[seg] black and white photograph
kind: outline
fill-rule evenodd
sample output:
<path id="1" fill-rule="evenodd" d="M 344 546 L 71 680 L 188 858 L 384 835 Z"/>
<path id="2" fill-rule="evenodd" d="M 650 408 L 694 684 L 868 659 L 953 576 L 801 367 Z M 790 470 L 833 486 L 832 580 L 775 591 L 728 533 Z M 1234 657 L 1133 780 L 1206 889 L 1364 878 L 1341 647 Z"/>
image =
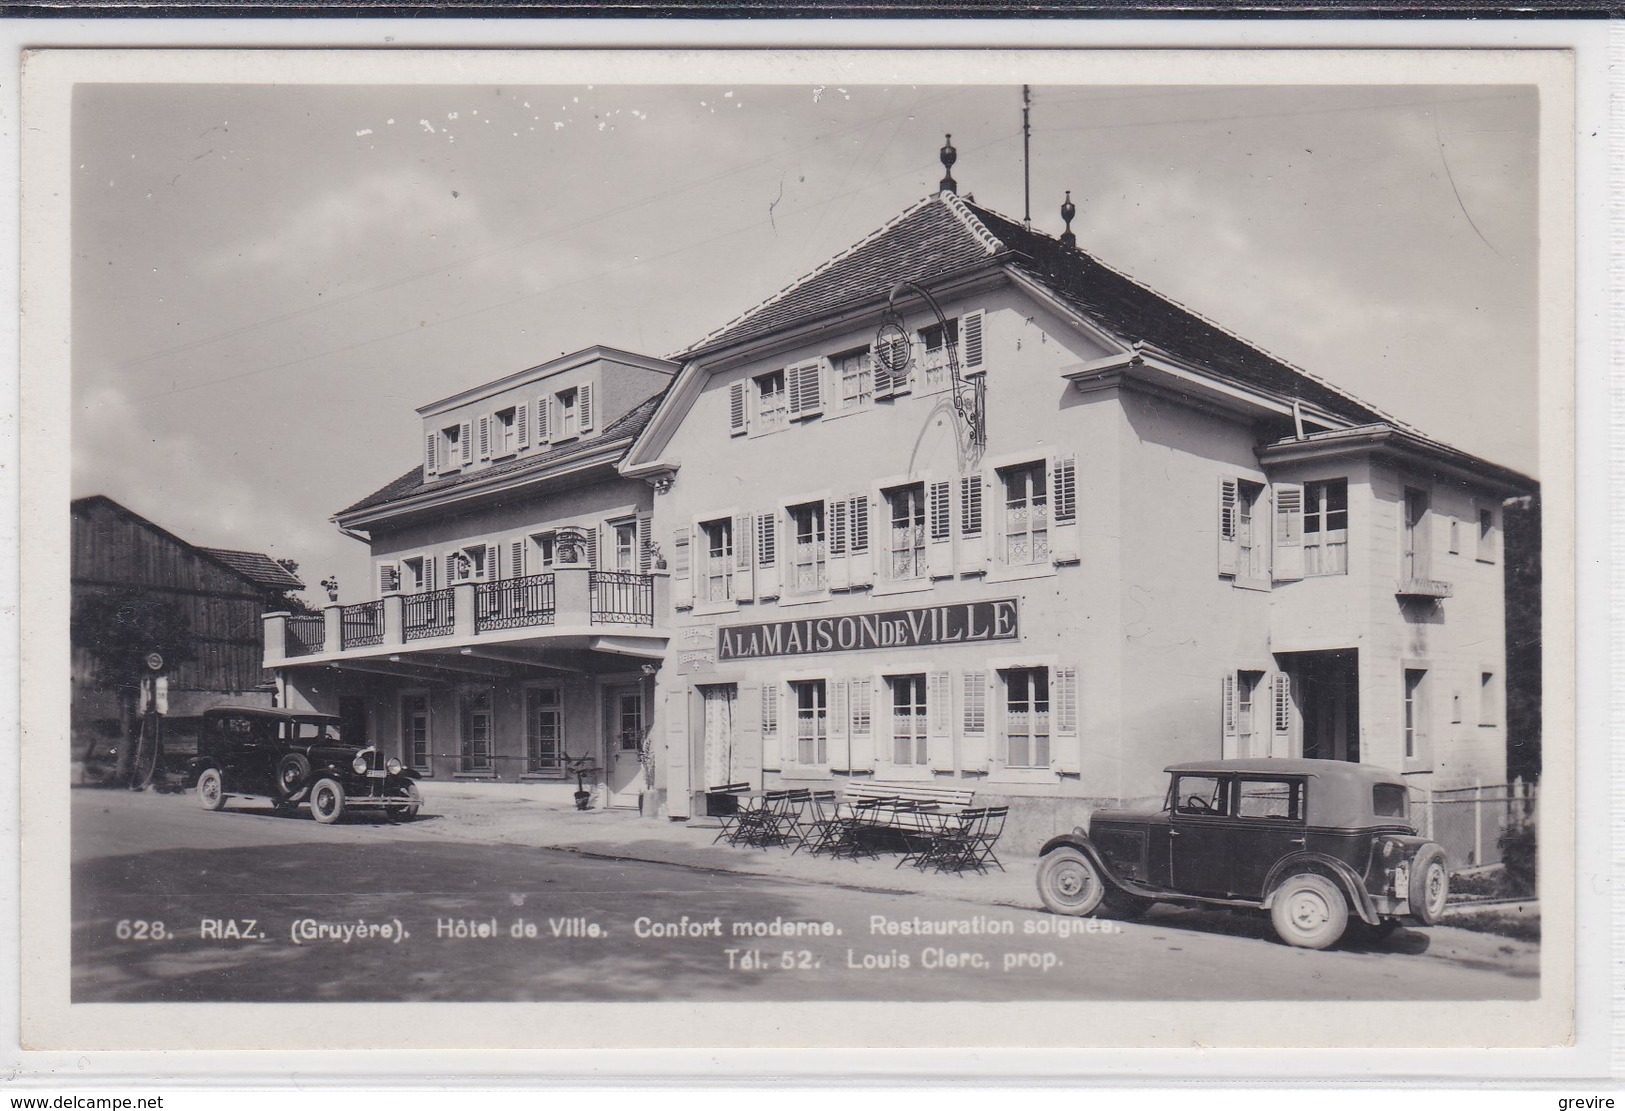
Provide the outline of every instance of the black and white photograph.
<path id="1" fill-rule="evenodd" d="M 346 55 L 40 51 L 25 63 L 25 305 L 25 438 L 26 519 L 56 559 L 24 560 L 24 596 L 52 599 L 26 678 L 23 832 L 54 830 L 24 877 L 47 885 L 22 939 L 40 1035 L 131 1047 L 318 1047 L 346 1004 L 372 1004 L 374 1044 L 498 1044 L 543 1027 L 564 1041 L 640 1045 L 639 1004 L 687 1044 L 1044 1045 L 1556 1045 L 1573 1029 L 1573 690 L 1542 681 L 1571 571 L 1542 557 L 1572 532 L 1572 288 L 1567 282 L 1570 76 L 1561 57 L 1025 53 Z M 1015 1024 L 1031 1004 L 1088 1022 Z"/>

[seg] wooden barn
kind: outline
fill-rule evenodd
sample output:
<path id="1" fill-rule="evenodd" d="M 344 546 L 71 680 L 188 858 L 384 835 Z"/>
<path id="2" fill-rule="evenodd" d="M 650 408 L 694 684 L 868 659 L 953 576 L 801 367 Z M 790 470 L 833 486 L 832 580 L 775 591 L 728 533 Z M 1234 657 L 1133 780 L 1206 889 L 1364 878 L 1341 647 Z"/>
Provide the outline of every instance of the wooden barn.
<path id="1" fill-rule="evenodd" d="M 189 625 L 195 658 L 168 669 L 169 719 L 180 736 L 205 708 L 225 703 L 273 705 L 274 686 L 271 674 L 262 668 L 262 612 L 284 608 L 286 592 L 304 588 L 299 578 L 262 553 L 195 546 L 107 497 L 96 495 L 72 502 L 71 589 L 75 617 L 97 595 L 135 591 L 173 604 Z M 71 723 L 74 753 L 82 756 L 98 744 L 109 744 L 125 732 L 117 695 L 97 688 L 88 645 L 74 638 Z"/>

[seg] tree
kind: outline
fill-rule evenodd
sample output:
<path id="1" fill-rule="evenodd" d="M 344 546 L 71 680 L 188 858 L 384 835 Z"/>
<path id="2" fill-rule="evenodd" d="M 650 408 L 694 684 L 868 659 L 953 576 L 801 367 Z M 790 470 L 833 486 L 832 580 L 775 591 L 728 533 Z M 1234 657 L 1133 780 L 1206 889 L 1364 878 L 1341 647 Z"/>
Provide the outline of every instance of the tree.
<path id="1" fill-rule="evenodd" d="M 92 665 L 91 684 L 117 696 L 127 738 L 138 706 L 141 679 L 150 672 L 146 660 L 154 651 L 162 657 L 166 673 L 198 657 L 188 615 L 174 602 L 138 586 L 125 586 L 91 594 L 80 599 L 69 624 L 72 648 L 85 653 Z M 121 781 L 127 776 L 132 755 L 129 743 L 120 746 L 116 776 Z"/>
<path id="2" fill-rule="evenodd" d="M 280 592 L 270 603 L 273 609 L 283 609 L 296 616 L 319 616 L 321 611 L 312 606 L 293 590 Z M 297 561 L 287 558 L 278 558 L 274 561 L 297 578 L 300 565 Z"/>
<path id="3" fill-rule="evenodd" d="M 1539 495 L 1511 500 L 1503 509 L 1507 656 L 1506 678 L 1508 766 L 1509 778 L 1539 779 L 1541 770 L 1542 716 L 1541 647 L 1541 511 Z"/>

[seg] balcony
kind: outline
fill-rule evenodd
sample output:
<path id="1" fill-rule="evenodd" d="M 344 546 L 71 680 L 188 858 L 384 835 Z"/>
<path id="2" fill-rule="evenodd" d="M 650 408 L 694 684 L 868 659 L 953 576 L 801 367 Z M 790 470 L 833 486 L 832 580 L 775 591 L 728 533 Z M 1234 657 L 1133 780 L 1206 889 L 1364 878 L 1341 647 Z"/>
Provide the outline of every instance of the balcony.
<path id="1" fill-rule="evenodd" d="M 1396 589 L 1396 595 L 1401 598 L 1445 599 L 1452 596 L 1452 586 L 1450 582 L 1416 577 L 1400 579 Z"/>
<path id="2" fill-rule="evenodd" d="M 375 601 L 328 605 L 320 618 L 276 613 L 265 614 L 265 667 L 372 659 L 426 659 L 449 652 L 470 655 L 506 653 L 509 659 L 539 649 L 587 650 L 655 657 L 663 650 L 666 634 L 656 628 L 660 602 L 667 602 L 667 576 L 592 570 L 581 566 L 510 579 L 456 584 L 449 588 L 415 594 L 390 593 Z"/>

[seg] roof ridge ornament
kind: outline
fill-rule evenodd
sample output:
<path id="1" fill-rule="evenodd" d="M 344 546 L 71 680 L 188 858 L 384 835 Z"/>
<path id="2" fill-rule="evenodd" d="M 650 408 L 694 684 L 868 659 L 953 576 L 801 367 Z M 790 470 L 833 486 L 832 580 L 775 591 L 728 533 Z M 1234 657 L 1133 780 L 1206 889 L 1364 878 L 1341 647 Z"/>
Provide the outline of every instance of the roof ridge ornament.
<path id="1" fill-rule="evenodd" d="M 1070 200 L 1070 190 L 1067 190 L 1063 204 L 1060 211 L 1065 223 L 1065 229 L 1059 240 L 1064 246 L 1075 248 L 1077 244 L 1076 237 L 1071 228 L 1071 223 L 1076 214 L 1076 207 Z"/>
<path id="2" fill-rule="evenodd" d="M 957 151 L 951 143 L 951 132 L 945 135 L 945 144 L 938 153 L 945 170 L 945 174 L 939 185 L 939 192 L 952 194 L 957 192 L 957 183 L 952 176 L 952 168 L 957 160 Z"/>

